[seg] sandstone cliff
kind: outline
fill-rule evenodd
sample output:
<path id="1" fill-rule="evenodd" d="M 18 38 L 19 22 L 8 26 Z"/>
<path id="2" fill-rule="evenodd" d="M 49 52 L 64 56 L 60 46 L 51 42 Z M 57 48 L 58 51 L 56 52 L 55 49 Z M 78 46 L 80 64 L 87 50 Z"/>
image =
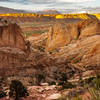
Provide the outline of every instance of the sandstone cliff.
<path id="1" fill-rule="evenodd" d="M 24 36 L 23 38 L 23 33 L 18 25 L 14 23 L 13 25 L 13 23 L 9 23 L 5 20 L 2 21 L 1 19 L 0 24 L 0 47 L 5 47 L 18 48 L 24 51 L 26 50 L 26 46 Z"/>
<path id="2" fill-rule="evenodd" d="M 79 39 L 81 39 L 85 37 L 96 35 L 100 34 L 100 22 L 99 20 L 91 19 L 87 19 L 89 20 L 84 20 L 78 23 L 74 24 L 60 23 L 56 24 L 52 27 L 50 29 L 48 35 L 48 37 L 46 45 L 46 49 L 47 51 L 51 51 L 60 47 L 62 47 L 78 40 Z"/>
<path id="3" fill-rule="evenodd" d="M 21 29 L 18 25 L 14 23 L 10 23 L 10 22 L 4 19 L 0 19 L 0 65 L 1 73 L 2 71 L 3 73 L 2 68 L 6 70 L 5 71 L 10 68 L 14 67 L 18 67 L 23 66 L 25 61 L 26 61 L 25 58 L 27 54 L 26 55 L 27 51 L 27 45 L 25 39 L 23 35 L 23 33 Z"/>

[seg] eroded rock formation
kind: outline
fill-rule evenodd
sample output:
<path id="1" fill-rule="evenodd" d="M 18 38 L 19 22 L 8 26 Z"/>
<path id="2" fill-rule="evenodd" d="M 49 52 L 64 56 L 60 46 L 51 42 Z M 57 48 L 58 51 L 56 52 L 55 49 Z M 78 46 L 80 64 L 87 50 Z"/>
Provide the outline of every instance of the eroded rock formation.
<path id="1" fill-rule="evenodd" d="M 5 47 L 18 48 L 24 51 L 26 50 L 25 39 L 24 38 L 23 33 L 18 25 L 14 23 L 15 24 L 11 23 L 8 23 L 5 19 L 4 21 L 0 21 L 0 47 Z M 5 20 L 5 25 L 4 23 Z"/>
<path id="2" fill-rule="evenodd" d="M 27 52 L 25 52 L 27 46 L 25 45 L 26 43 L 23 37 L 18 29 L 18 26 L 11 24 L 11 29 L 8 28 L 10 24 L 2 26 L 6 29 L 6 30 L 0 31 L 0 33 L 5 34 L 5 35 L 1 35 L 0 56 L 0 74 L 5 75 L 13 75 L 12 79 L 16 79 L 17 78 L 23 81 L 23 77 L 27 82 L 32 82 L 35 84 L 39 84 L 37 76 L 41 75 L 46 77 L 41 81 L 44 82 L 49 82 L 53 81 L 57 82 L 61 76 L 63 74 L 67 76 L 67 78 L 70 78 L 75 74 L 79 72 L 85 72 L 83 71 L 93 70 L 94 72 L 99 69 L 100 63 L 100 46 L 99 48 L 100 42 L 100 34 L 99 36 L 100 30 L 100 22 L 97 20 L 92 20 L 88 19 L 90 20 L 86 20 L 79 22 L 81 23 L 69 24 L 63 23 L 57 24 L 50 28 L 50 29 L 49 33 L 45 33 L 40 36 L 36 37 L 33 37 L 29 39 L 30 43 L 31 43 L 30 48 L 30 52 L 28 56 L 27 57 Z M 7 33 L 7 39 L 8 43 L 4 38 Z M 55 76 L 58 79 L 55 80 Z M 13 31 L 13 32 L 10 30 L 15 29 Z M 11 38 L 8 37 L 10 36 Z M 21 45 L 20 43 L 21 40 Z"/>
<path id="3" fill-rule="evenodd" d="M 1 70 L 2 68 L 6 69 L 5 68 L 17 67 L 22 66 L 24 65 L 27 49 L 27 47 L 25 39 L 23 35 L 23 32 L 22 32 L 20 27 L 16 24 L 15 23 L 11 23 L 8 21 L 4 19 L 0 19 L 0 66 Z"/>
<path id="4" fill-rule="evenodd" d="M 100 34 L 100 21 L 95 19 L 87 19 L 89 20 L 85 20 L 80 22 L 76 24 L 72 24 L 62 23 L 56 24 L 52 27 L 50 29 L 48 35 L 48 37 L 46 45 L 46 49 L 47 51 L 51 51 L 60 47 L 62 47 L 78 40 L 79 39 L 81 39 L 85 37 L 96 35 Z"/>

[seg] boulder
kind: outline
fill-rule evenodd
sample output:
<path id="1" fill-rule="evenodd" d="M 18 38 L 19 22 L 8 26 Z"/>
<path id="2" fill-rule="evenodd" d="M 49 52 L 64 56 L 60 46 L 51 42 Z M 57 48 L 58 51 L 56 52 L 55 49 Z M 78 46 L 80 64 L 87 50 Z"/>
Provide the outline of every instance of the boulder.
<path id="1" fill-rule="evenodd" d="M 53 94 L 47 97 L 46 100 L 56 100 L 60 98 L 61 96 L 61 94 L 60 93 L 56 93 L 54 94 Z"/>

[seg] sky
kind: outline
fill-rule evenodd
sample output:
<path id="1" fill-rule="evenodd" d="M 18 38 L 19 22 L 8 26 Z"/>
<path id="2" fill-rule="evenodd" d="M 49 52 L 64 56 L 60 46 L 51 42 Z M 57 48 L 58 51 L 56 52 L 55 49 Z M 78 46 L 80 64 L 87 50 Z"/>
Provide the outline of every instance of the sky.
<path id="1" fill-rule="evenodd" d="M 0 0 L 0 6 L 12 8 L 17 9 L 27 10 L 31 10 L 35 11 L 33 10 L 39 11 L 37 10 L 41 11 L 39 10 L 52 9 L 77 9 L 91 7 L 100 7 L 100 0 Z"/>

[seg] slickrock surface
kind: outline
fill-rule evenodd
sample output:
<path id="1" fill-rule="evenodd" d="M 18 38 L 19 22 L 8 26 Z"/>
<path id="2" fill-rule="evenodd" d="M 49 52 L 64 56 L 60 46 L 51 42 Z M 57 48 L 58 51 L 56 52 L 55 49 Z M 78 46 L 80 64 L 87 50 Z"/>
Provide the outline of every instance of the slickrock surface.
<path id="1" fill-rule="evenodd" d="M 78 68 L 81 70 L 85 70 L 90 68 L 90 69 L 97 66 L 99 67 L 100 63 L 99 61 L 100 59 L 100 51 L 99 47 L 100 43 L 100 35 L 96 35 L 94 36 L 88 37 L 84 39 L 80 40 L 79 40 L 75 43 L 73 43 L 61 48 L 62 49 L 59 49 L 58 53 L 54 54 L 55 58 L 58 59 L 59 63 L 63 61 L 64 62 L 68 62 L 70 66 Z"/>

